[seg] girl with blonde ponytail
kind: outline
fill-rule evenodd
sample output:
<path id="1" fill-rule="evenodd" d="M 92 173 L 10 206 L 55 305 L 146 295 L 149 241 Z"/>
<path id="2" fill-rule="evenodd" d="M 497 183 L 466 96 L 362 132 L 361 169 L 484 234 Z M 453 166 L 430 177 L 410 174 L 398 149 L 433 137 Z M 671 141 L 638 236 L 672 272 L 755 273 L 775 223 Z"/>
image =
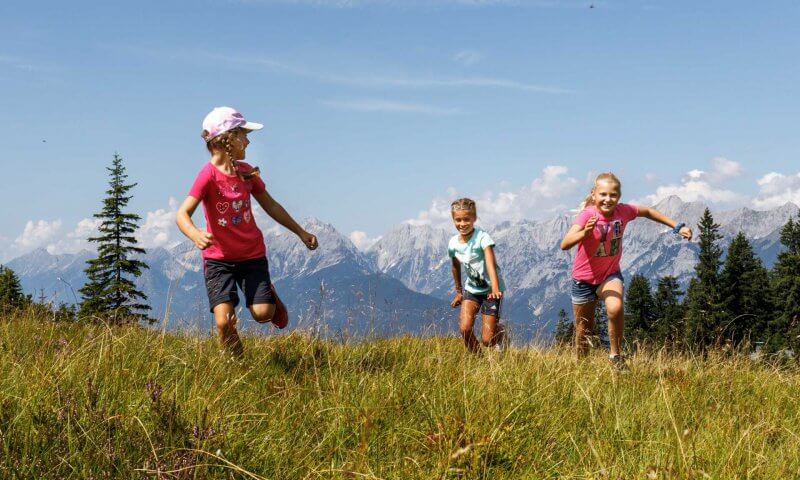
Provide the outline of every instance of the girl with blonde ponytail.
<path id="1" fill-rule="evenodd" d="M 639 217 L 644 217 L 671 227 L 673 232 L 688 240 L 692 238 L 692 230 L 652 208 L 620 203 L 621 183 L 618 177 L 607 171 L 597 176 L 592 189 L 580 206 L 581 210 L 561 243 L 562 250 L 567 250 L 577 245 L 578 249 L 574 259 L 572 271 L 571 293 L 575 323 L 575 342 L 578 355 L 583 356 L 588 353 L 589 343 L 587 338 L 594 329 L 594 311 L 598 299 L 604 301 L 609 322 L 610 358 L 613 365 L 619 368 L 627 367 L 621 353 L 624 323 L 624 281 L 620 268 L 623 234 L 629 222 Z"/>
<path id="2" fill-rule="evenodd" d="M 205 281 L 210 305 L 222 344 L 237 357 L 244 353 L 237 331 L 235 308 L 239 301 L 237 286 L 241 289 L 254 320 L 260 323 L 272 323 L 279 328 L 286 328 L 289 315 L 271 283 L 263 235 L 255 223 L 251 203 L 251 197 L 277 222 L 296 234 L 309 250 L 317 249 L 317 237 L 303 229 L 267 191 L 257 169 L 244 162 L 249 133 L 264 128 L 261 124 L 246 121 L 241 113 L 229 107 L 217 107 L 204 118 L 202 135 L 211 157 L 198 174 L 186 198 L 178 210 L 176 221 L 181 231 L 203 252 Z M 197 229 L 190 217 L 202 202 L 206 223 L 206 231 Z"/>

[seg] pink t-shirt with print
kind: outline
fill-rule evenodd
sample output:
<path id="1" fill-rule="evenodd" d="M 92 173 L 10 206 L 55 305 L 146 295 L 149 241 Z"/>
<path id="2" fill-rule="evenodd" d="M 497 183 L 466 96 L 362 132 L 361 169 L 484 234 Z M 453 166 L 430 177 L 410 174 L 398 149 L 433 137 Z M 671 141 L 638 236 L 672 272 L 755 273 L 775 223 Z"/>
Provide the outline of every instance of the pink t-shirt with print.
<path id="1" fill-rule="evenodd" d="M 622 241 L 623 234 L 627 224 L 638 216 L 639 208 L 634 205 L 619 203 L 610 217 L 606 217 L 594 206 L 589 206 L 578 214 L 573 224 L 583 227 L 591 217 L 597 216 L 598 220 L 592 232 L 578 244 L 578 249 L 574 260 L 572 274 L 574 279 L 597 285 L 602 283 L 610 275 L 620 271 L 620 261 L 623 248 Z"/>
<path id="2" fill-rule="evenodd" d="M 206 221 L 206 230 L 213 235 L 213 244 L 201 252 L 204 259 L 213 259 L 233 262 L 263 257 L 267 254 L 262 232 L 257 226 L 253 217 L 251 206 L 251 193 L 265 192 L 265 184 L 257 175 L 247 180 L 242 180 L 236 175 L 230 176 L 222 172 L 209 162 L 201 169 L 188 194 L 202 202 Z M 244 162 L 238 162 L 239 172 L 248 172 L 253 168 Z"/>

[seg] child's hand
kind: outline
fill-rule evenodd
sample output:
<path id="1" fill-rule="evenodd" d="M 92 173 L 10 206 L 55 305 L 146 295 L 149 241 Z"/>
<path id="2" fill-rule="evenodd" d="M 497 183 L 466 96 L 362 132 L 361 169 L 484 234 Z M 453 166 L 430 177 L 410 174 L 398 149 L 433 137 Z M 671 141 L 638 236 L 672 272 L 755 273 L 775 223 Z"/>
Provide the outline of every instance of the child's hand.
<path id="1" fill-rule="evenodd" d="M 197 230 L 195 234 L 191 239 L 198 249 L 203 250 L 207 248 L 213 244 L 213 238 L 212 234 L 206 231 Z"/>
<path id="2" fill-rule="evenodd" d="M 462 302 L 463 298 L 463 296 L 461 292 L 457 292 L 450 304 L 451 307 L 454 308 L 458 307 Z"/>
<path id="3" fill-rule="evenodd" d="M 501 300 L 503 296 L 503 293 L 500 291 L 493 291 L 487 295 L 487 296 L 488 299 L 492 299 Z"/>
<path id="4" fill-rule="evenodd" d="M 584 235 L 584 237 L 588 236 L 589 234 L 594 228 L 598 220 L 598 216 L 594 216 L 589 218 L 586 223 L 582 231 Z"/>
<path id="5" fill-rule="evenodd" d="M 318 246 L 317 237 L 309 232 L 304 231 L 299 235 L 305 246 L 310 250 L 315 250 Z"/>
<path id="6" fill-rule="evenodd" d="M 680 236 L 688 240 L 692 240 L 693 234 L 692 230 L 688 227 L 684 226 L 678 232 Z"/>

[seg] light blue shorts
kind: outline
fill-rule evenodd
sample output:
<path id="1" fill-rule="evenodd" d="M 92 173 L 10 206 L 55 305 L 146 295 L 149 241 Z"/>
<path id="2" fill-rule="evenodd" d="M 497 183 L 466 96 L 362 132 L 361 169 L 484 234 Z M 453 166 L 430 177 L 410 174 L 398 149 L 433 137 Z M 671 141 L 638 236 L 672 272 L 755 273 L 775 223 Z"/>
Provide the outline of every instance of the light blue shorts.
<path id="1" fill-rule="evenodd" d="M 571 300 L 574 305 L 581 305 L 598 300 L 597 289 L 604 283 L 617 279 L 624 284 L 624 279 L 622 274 L 618 271 L 609 275 L 604 281 L 599 284 L 592 284 L 585 281 L 577 280 L 573 278 L 571 288 Z"/>

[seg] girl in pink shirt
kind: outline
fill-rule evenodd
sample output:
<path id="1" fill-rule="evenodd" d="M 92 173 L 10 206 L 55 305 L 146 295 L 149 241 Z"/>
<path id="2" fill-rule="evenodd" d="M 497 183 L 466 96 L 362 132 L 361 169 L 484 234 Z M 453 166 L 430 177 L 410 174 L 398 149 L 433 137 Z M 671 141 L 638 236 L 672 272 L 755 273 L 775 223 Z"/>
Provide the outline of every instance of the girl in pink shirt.
<path id="1" fill-rule="evenodd" d="M 673 232 L 688 240 L 692 239 L 692 231 L 682 223 L 678 223 L 652 208 L 620 203 L 621 191 L 621 181 L 612 173 L 602 173 L 595 180 L 593 189 L 582 204 L 582 210 L 560 244 L 563 251 L 578 245 L 573 265 L 571 292 L 575 325 L 575 342 L 578 355 L 583 356 L 588 353 L 587 335 L 594 331 L 594 316 L 595 308 L 598 298 L 604 301 L 608 318 L 608 329 L 610 344 L 610 359 L 615 366 L 625 368 L 624 360 L 620 352 L 624 323 L 624 283 L 620 268 L 620 262 L 623 249 L 623 234 L 629 222 L 639 217 L 645 217 L 672 228 Z"/>
<path id="2" fill-rule="evenodd" d="M 248 307 L 254 319 L 260 323 L 271 322 L 279 328 L 285 328 L 288 322 L 288 314 L 271 283 L 263 236 L 253 217 L 251 199 L 255 199 L 270 217 L 297 235 L 310 251 L 317 248 L 317 238 L 303 229 L 268 193 L 259 175 L 259 169 L 243 162 L 248 144 L 247 134 L 264 126 L 260 124 L 246 121 L 240 113 L 229 107 L 218 107 L 204 118 L 202 136 L 211 155 L 209 162 L 200 170 L 186 198 L 178 210 L 176 220 L 179 228 L 203 252 L 205 281 L 211 309 L 222 344 L 237 356 L 242 356 L 243 349 L 236 327 L 235 307 L 239 302 L 237 287 L 242 290 Z M 202 202 L 206 223 L 206 231 L 196 228 L 191 219 L 192 214 Z"/>

